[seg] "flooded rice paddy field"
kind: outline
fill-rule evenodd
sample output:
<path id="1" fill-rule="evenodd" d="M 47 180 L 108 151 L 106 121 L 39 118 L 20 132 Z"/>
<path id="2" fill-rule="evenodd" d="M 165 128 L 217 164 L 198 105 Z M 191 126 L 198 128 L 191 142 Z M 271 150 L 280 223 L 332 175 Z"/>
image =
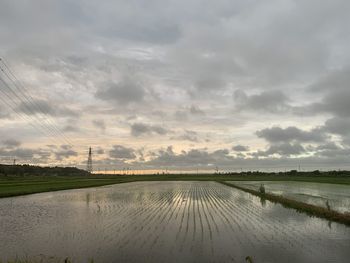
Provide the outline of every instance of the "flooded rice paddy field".
<path id="1" fill-rule="evenodd" d="M 350 254 L 350 228 L 336 223 L 330 223 L 325 220 L 311 217 L 269 202 L 239 190 L 214 182 L 138 182 L 95 188 L 63 191 L 19 197 L 0 199 L 0 254 L 3 260 L 17 257 L 43 257 L 48 258 L 52 256 L 60 258 L 70 257 L 77 262 L 85 262 L 92 257 L 95 262 L 245 262 L 245 257 L 249 255 L 257 262 L 349 262 Z"/>
<path id="2" fill-rule="evenodd" d="M 243 182 L 241 181 L 231 181 L 231 182 L 240 186 L 255 190 L 259 190 L 260 185 L 263 184 L 265 188 L 266 192 L 278 195 L 282 195 L 289 198 L 311 204 L 323 207 L 327 207 L 326 203 L 328 200 L 328 203 L 333 210 L 341 212 L 350 212 L 350 185 L 331 184 L 321 183 L 304 182 L 282 181 L 248 181 Z"/>

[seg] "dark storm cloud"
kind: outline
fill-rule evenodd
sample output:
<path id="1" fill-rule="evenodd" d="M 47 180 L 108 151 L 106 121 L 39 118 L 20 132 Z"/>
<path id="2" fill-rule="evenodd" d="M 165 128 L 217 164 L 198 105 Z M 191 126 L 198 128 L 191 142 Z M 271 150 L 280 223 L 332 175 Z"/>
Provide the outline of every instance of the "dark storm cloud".
<path id="1" fill-rule="evenodd" d="M 131 130 L 131 135 L 136 137 L 147 134 L 151 134 L 166 135 L 169 131 L 161 126 L 157 125 L 153 125 L 142 123 L 135 123 L 130 126 Z"/>
<path id="2" fill-rule="evenodd" d="M 323 142 L 326 138 L 325 134 L 319 129 L 313 129 L 309 131 L 305 131 L 295 127 L 279 128 L 281 127 L 273 127 L 257 131 L 256 134 L 259 138 L 262 138 L 266 140 L 271 143 L 289 142 L 293 141 L 306 142 Z"/>
<path id="3" fill-rule="evenodd" d="M 112 150 L 109 151 L 109 156 L 113 159 L 122 159 L 120 160 L 134 159 L 136 158 L 135 151 L 134 149 L 125 147 L 121 145 L 114 145 Z"/>

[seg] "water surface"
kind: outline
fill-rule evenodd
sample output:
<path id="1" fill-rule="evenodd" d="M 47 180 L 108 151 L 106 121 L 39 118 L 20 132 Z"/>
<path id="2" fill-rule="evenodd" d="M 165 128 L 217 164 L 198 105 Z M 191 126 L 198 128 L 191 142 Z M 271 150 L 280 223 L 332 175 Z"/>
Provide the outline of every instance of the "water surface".
<path id="1" fill-rule="evenodd" d="M 241 186 L 255 190 L 258 190 L 261 184 L 263 184 L 267 192 L 275 194 L 280 195 L 300 201 L 319 206 L 323 207 L 327 207 L 327 202 L 333 210 L 341 212 L 350 212 L 350 185 L 320 183 L 304 182 L 282 181 L 231 181 L 234 183 Z"/>
<path id="2" fill-rule="evenodd" d="M 236 189 L 213 182 L 137 182 L 103 187 L 45 193 L 19 197 L 0 199 L 0 254 L 3 260 L 16 257 L 43 257 L 47 260 L 51 257 L 72 258 L 79 262 L 86 262 L 93 257 L 96 262 L 245 262 L 245 257 L 249 255 L 257 262 L 347 262 L 350 257 L 350 228 L 318 218 L 312 218 L 268 201 L 263 201 L 254 196 Z"/>

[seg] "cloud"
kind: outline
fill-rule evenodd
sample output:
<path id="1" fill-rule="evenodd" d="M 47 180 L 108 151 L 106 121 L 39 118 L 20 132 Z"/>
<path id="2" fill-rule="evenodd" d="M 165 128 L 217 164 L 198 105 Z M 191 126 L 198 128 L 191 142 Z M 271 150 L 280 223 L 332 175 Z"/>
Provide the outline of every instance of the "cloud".
<path id="1" fill-rule="evenodd" d="M 185 129 L 184 133 L 178 136 L 174 136 L 169 139 L 174 140 L 178 140 L 187 141 L 196 142 L 200 141 L 198 139 L 198 133 L 194 131 L 186 130 Z"/>
<path id="2" fill-rule="evenodd" d="M 319 152 L 331 150 L 339 150 L 340 148 L 336 143 L 332 142 L 326 142 L 326 143 L 318 145 L 315 150 L 317 150 L 317 152 Z"/>
<path id="3" fill-rule="evenodd" d="M 340 69 L 328 72 L 325 76 L 319 78 L 316 82 L 311 85 L 310 90 L 313 92 L 329 92 L 334 91 L 347 90 L 350 82 L 350 67 L 344 67 Z"/>
<path id="4" fill-rule="evenodd" d="M 240 145 L 236 145 L 232 147 L 232 151 L 233 150 L 237 152 L 244 152 L 249 151 L 249 147 L 247 146 Z"/>
<path id="5" fill-rule="evenodd" d="M 8 109 L 7 109 L 1 105 L 0 106 L 0 119 L 10 118 L 8 117 L 10 117 L 10 113 L 8 111 Z"/>
<path id="6" fill-rule="evenodd" d="M 169 131 L 161 126 L 157 125 L 151 125 L 143 123 L 135 123 L 130 126 L 131 128 L 131 135 L 137 137 L 143 135 L 150 134 L 166 135 Z"/>
<path id="7" fill-rule="evenodd" d="M 335 118 L 328 119 L 323 126 L 321 126 L 322 131 L 326 133 L 333 134 L 340 136 L 342 143 L 346 145 L 350 145 L 350 119 L 346 118 L 334 117 Z"/>
<path id="8" fill-rule="evenodd" d="M 81 130 L 77 127 L 72 125 L 66 125 L 65 127 L 64 125 L 63 131 L 69 133 L 79 132 Z"/>
<path id="9" fill-rule="evenodd" d="M 60 106 L 56 105 L 53 105 L 52 102 L 50 104 L 48 101 L 36 99 L 37 100 L 25 101 L 21 102 L 17 108 L 17 110 L 26 114 L 29 115 L 41 114 L 54 116 L 71 117 L 78 117 L 79 113 L 73 110 L 61 105 Z"/>
<path id="10" fill-rule="evenodd" d="M 256 134 L 259 138 L 262 138 L 266 140 L 271 143 L 276 143 L 296 141 L 303 142 L 321 142 L 326 140 L 326 136 L 321 130 L 316 128 L 309 131 L 305 131 L 300 129 L 296 127 L 291 126 L 284 129 L 279 127 L 266 128 L 262 130 L 257 131 Z"/>
<path id="11" fill-rule="evenodd" d="M 191 105 L 190 109 L 189 107 L 189 112 L 193 115 L 201 115 L 199 116 L 205 115 L 205 112 L 198 107 L 199 106 Z"/>
<path id="12" fill-rule="evenodd" d="M 280 113 L 287 112 L 292 107 L 288 104 L 289 100 L 288 97 L 282 92 L 278 90 L 269 91 L 265 91 L 259 94 L 252 95 L 248 96 L 243 90 L 236 90 L 234 93 L 234 100 L 236 104 L 235 106 L 237 110 L 242 110 L 261 111 L 261 110 L 272 113 Z"/>
<path id="13" fill-rule="evenodd" d="M 350 143 L 349 126 L 349 62 L 350 56 L 349 1 L 278 1 L 268 2 L 239 0 L 167 1 L 92 1 L 70 1 L 7 1 L 0 8 L 0 50 L 20 81 L 35 99 L 34 106 L 30 102 L 14 105 L 18 111 L 31 115 L 29 119 L 48 117 L 57 127 L 61 127 L 69 141 L 79 141 L 82 149 L 87 148 L 96 131 L 90 129 L 93 125 L 103 131 L 107 123 L 109 131 L 116 131 L 126 145 L 132 143 L 137 150 L 146 145 L 144 151 L 149 152 L 179 140 L 174 147 L 178 152 L 169 156 L 177 162 L 185 163 L 187 157 L 199 162 L 194 156 L 203 156 L 203 165 L 214 161 L 226 166 L 295 164 L 298 152 L 308 162 L 319 165 L 328 162 L 347 165 L 346 150 Z M 30 127 L 26 121 L 16 117 L 8 107 L 0 106 L 0 138 L 17 138 L 27 146 L 41 144 L 52 144 Z M 238 141 L 256 151 L 260 146 L 261 138 L 267 142 L 266 148 L 259 149 L 271 155 L 260 158 L 232 149 L 232 141 Z M 104 149 L 108 149 L 112 134 L 108 131 L 93 139 Z M 205 149 L 192 149 L 187 146 L 208 138 Z M 85 164 L 86 155 L 79 152 L 78 156 L 65 159 L 60 163 L 68 163 L 74 158 Z M 218 147 L 232 150 L 233 154 L 215 153 Z M 333 141 L 340 149 L 320 149 Z M 58 151 L 64 151 L 55 137 Z M 116 160 L 106 157 L 105 162 L 112 163 Z M 73 122 L 61 119 L 71 117 Z M 332 159 L 330 150 L 337 156 Z"/>
<path id="14" fill-rule="evenodd" d="M 21 144 L 21 142 L 17 140 L 13 139 L 5 139 L 7 140 L 3 140 L 2 143 L 5 147 L 10 148 L 15 148 L 20 146 Z"/>
<path id="15" fill-rule="evenodd" d="M 337 144 L 333 142 L 328 142 L 324 144 L 322 144 L 317 146 L 315 150 L 315 156 L 324 157 L 332 159 L 340 157 L 342 158 L 345 157 L 350 154 L 350 148 L 348 147 L 340 146 Z"/>
<path id="16" fill-rule="evenodd" d="M 192 105 L 189 107 L 183 107 L 175 112 L 174 116 L 176 120 L 181 121 L 185 121 L 191 119 L 193 120 L 200 117 L 205 117 L 206 113 L 201 109 L 198 106 Z"/>
<path id="17" fill-rule="evenodd" d="M 297 143 L 293 143 L 285 142 L 287 143 L 282 143 L 270 145 L 269 147 L 266 151 L 262 151 L 260 150 L 251 154 L 255 157 L 265 157 L 277 154 L 280 156 L 286 156 L 288 157 L 292 155 L 299 155 L 305 152 L 304 148 L 301 144 Z"/>
<path id="18" fill-rule="evenodd" d="M 323 98 L 321 102 L 319 102 L 313 103 L 306 107 L 306 113 L 311 114 L 330 113 L 334 115 L 334 116 L 343 117 L 348 117 L 350 114 L 350 108 L 348 103 L 349 101 L 350 95 L 350 91 L 349 89 L 347 90 L 331 90 L 333 91 L 327 93 Z"/>
<path id="19" fill-rule="evenodd" d="M 98 149 L 94 150 L 96 154 L 101 155 L 105 153 L 104 149 L 100 148 L 96 148 Z"/>
<path id="20" fill-rule="evenodd" d="M 123 160 L 134 159 L 136 158 L 135 151 L 134 149 L 125 147 L 121 145 L 114 145 L 112 150 L 109 151 L 109 156 L 114 159 L 119 159 Z"/>
<path id="21" fill-rule="evenodd" d="M 348 118 L 342 118 L 336 117 L 327 120 L 322 128 L 325 131 L 333 134 L 346 135 L 350 135 L 350 119 Z"/>
<path id="22" fill-rule="evenodd" d="M 72 146 L 68 145 L 61 145 L 59 149 L 54 152 L 55 158 L 58 161 L 63 161 L 64 159 L 68 159 L 72 157 L 77 157 L 79 153 L 72 149 Z"/>
<path id="23" fill-rule="evenodd" d="M 218 164 L 228 163 L 228 162 L 233 160 L 233 157 L 229 156 L 229 151 L 226 149 L 222 149 L 211 152 L 207 152 L 206 150 L 200 149 L 192 149 L 188 151 L 183 151 L 179 154 L 174 153 L 172 146 L 168 146 L 166 150 L 161 150 L 157 153 L 155 158 L 145 163 L 147 165 L 159 166 L 180 167 L 192 167 L 201 166 L 208 167 Z"/>
<path id="24" fill-rule="evenodd" d="M 300 108 L 296 109 L 296 113 L 302 115 L 310 116 L 322 114 L 330 114 L 336 117 L 346 118 L 350 114 L 350 110 L 348 106 L 348 99 L 350 96 L 349 83 L 350 79 L 349 75 L 350 73 L 350 69 L 347 65 L 346 67 L 336 70 L 328 72 L 325 76 L 321 76 L 306 90 L 314 97 L 319 99 L 315 102 L 310 103 Z"/>
<path id="25" fill-rule="evenodd" d="M 104 131 L 106 128 L 105 121 L 102 119 L 96 119 L 92 121 L 92 123 L 95 127 L 100 129 Z"/>
<path id="26" fill-rule="evenodd" d="M 121 105 L 127 105 L 131 103 L 138 103 L 142 102 L 145 96 L 145 91 L 143 87 L 139 84 L 129 79 L 125 79 L 118 83 L 112 83 L 114 82 L 104 84 L 104 87 L 98 90 L 95 95 L 98 98 L 106 101 L 115 102 Z"/>
<path id="27" fill-rule="evenodd" d="M 0 148 L 0 158 L 8 160 L 11 160 L 11 164 L 12 163 L 12 159 L 16 159 L 18 163 L 44 163 L 48 161 L 49 161 L 49 157 L 51 156 L 51 152 L 47 150 L 39 148 L 35 149 L 28 148 L 14 147 L 8 148 L 10 147 L 6 147 L 4 148 Z"/>
<path id="28" fill-rule="evenodd" d="M 14 158 L 22 158 L 20 159 L 28 160 L 32 159 L 34 155 L 34 151 L 31 149 L 24 148 L 8 149 L 0 148 L 0 155 L 1 157 Z"/>

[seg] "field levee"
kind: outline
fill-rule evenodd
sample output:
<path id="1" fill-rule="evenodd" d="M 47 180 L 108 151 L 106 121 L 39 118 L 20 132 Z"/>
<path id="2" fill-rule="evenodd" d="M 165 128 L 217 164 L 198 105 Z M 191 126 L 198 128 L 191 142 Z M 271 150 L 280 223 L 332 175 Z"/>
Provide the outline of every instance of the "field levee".
<path id="1" fill-rule="evenodd" d="M 254 195 L 266 200 L 276 203 L 279 203 L 285 207 L 294 209 L 300 212 L 303 212 L 311 216 L 315 216 L 321 218 L 340 223 L 350 226 L 350 213 L 343 213 L 322 207 L 298 201 L 279 195 L 257 191 L 252 189 L 249 189 L 232 183 L 221 181 L 217 181 L 220 183 L 243 191 Z"/>

